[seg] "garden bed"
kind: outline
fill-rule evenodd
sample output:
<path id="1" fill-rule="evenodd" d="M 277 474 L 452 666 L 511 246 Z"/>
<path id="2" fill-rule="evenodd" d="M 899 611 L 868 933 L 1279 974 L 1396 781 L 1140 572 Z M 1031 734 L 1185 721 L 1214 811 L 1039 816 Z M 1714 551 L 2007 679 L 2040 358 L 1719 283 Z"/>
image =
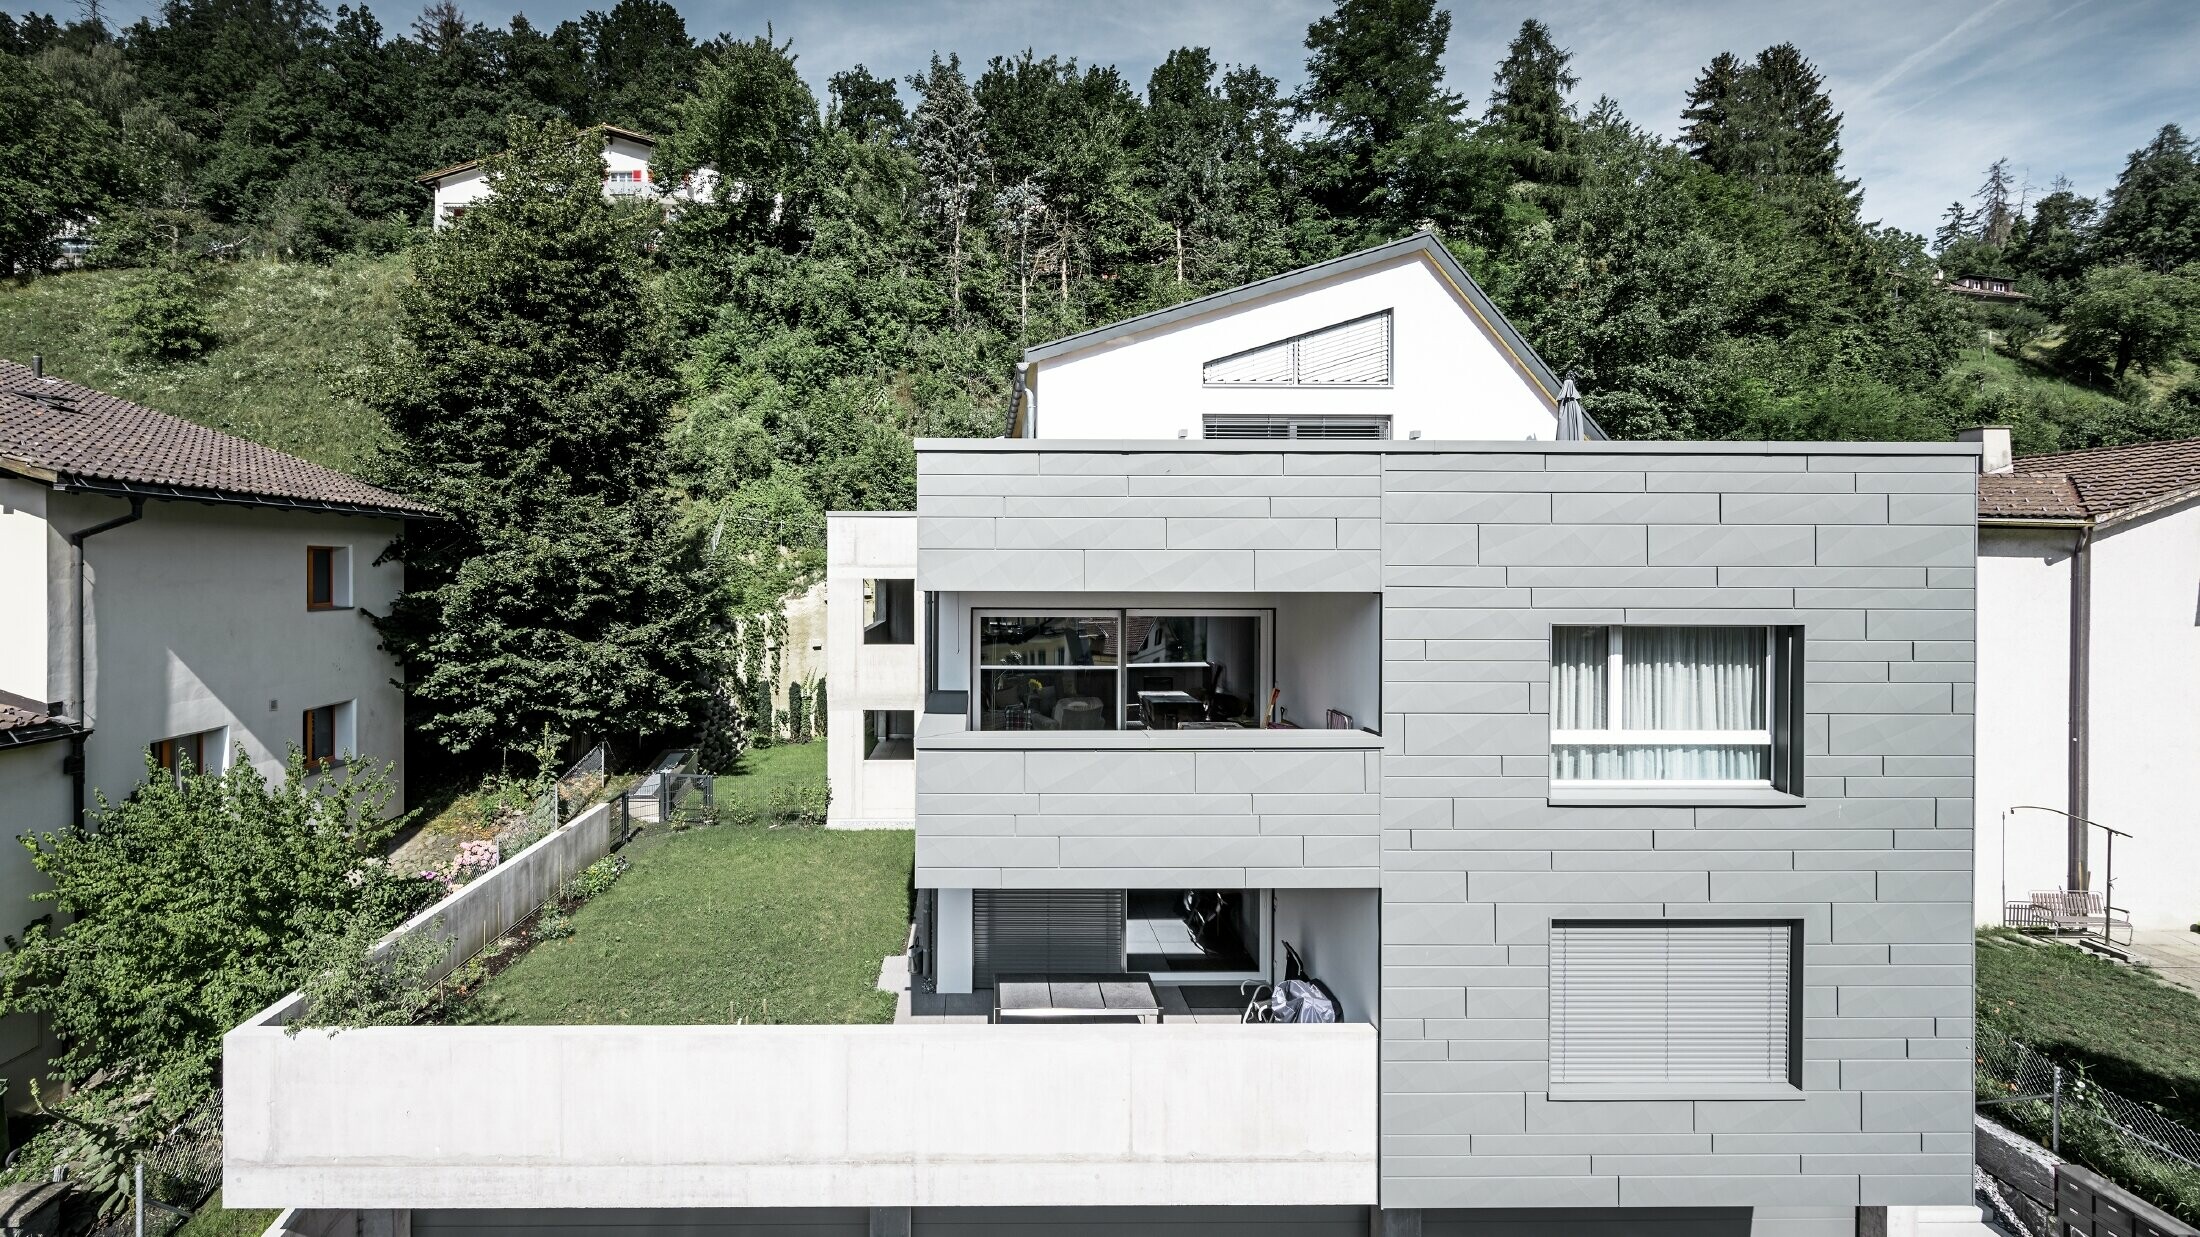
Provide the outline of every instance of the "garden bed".
<path id="1" fill-rule="evenodd" d="M 895 996 L 875 989 L 881 960 L 905 948 L 913 857 L 911 834 L 898 831 L 847 832 L 751 823 L 732 823 L 681 830 L 668 824 L 648 825 L 621 853 L 631 867 L 600 894 L 571 910 L 562 936 L 532 939 L 447 1012 L 445 1022 L 471 1025 L 770 1023 L 851 1023 L 891 1021 Z M 790 788 L 822 784 L 824 745 L 813 742 L 745 754 L 739 775 L 718 779 L 718 803 L 725 820 L 770 819 L 769 805 L 785 798 Z"/>

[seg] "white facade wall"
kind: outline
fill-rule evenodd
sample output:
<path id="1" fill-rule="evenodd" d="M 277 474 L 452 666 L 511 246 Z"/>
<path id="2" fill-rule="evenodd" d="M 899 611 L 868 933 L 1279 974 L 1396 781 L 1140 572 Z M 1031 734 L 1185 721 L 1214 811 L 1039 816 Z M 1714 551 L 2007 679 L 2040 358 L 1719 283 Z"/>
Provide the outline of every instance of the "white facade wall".
<path id="1" fill-rule="evenodd" d="M 2193 796 L 2196 761 L 2200 761 L 2200 503 L 2105 529 L 2093 542 L 2092 584 L 2089 817 L 2135 836 L 2116 842 L 2113 901 L 2132 910 L 2135 927 L 2184 929 L 2200 919 L 2200 801 Z M 2097 829 L 2091 839 L 2091 864 L 2097 881 L 2102 871 L 2104 839 Z"/>
<path id="2" fill-rule="evenodd" d="M 827 520 L 828 559 L 825 606 L 828 769 L 831 794 L 827 825 L 841 828 L 915 827 L 915 760 L 867 760 L 864 715 L 867 710 L 901 710 L 919 714 L 923 708 L 924 609 L 921 594 L 915 598 L 914 639 L 909 644 L 865 644 L 862 637 L 865 580 L 916 578 L 916 520 L 913 513 L 834 513 Z"/>
<path id="3" fill-rule="evenodd" d="M 2068 805 L 2069 733 L 2070 563 L 2076 529 L 1980 528 L 1977 586 L 1977 792 L 1975 800 L 1975 910 L 1980 925 L 2000 925 L 2005 901 L 2023 901 L 2031 891 L 2062 889 L 2067 881 L 2066 819 L 2049 812 L 2008 812 L 2025 804 L 2065 810 Z"/>
<path id="4" fill-rule="evenodd" d="M 50 606 L 47 600 L 46 570 L 48 530 L 46 519 L 48 491 L 43 485 L 23 479 L 0 478 L 0 593 L 6 593 L 7 604 L 0 604 L 0 690 L 43 702 L 55 701 L 49 680 Z"/>
<path id="5" fill-rule="evenodd" d="M 1496 335 L 1482 326 L 1470 304 L 1428 258 L 1409 252 L 1393 260 L 1114 340 L 1037 363 L 1035 436 L 1053 439 L 1170 439 L 1201 439 L 1204 414 L 1299 414 L 1390 415 L 1393 437 L 1406 440 L 1414 430 L 1430 440 L 1552 440 L 1556 431 L 1554 406 L 1519 367 Z M 1393 383 L 1387 388 L 1206 387 L 1202 381 L 1205 362 L 1387 309 L 1393 312 Z"/>
<path id="6" fill-rule="evenodd" d="M 379 518 L 152 500 L 141 521 L 94 536 L 85 543 L 89 621 L 87 787 L 118 800 L 143 780 L 147 746 L 158 739 L 222 729 L 225 752 L 242 743 L 246 758 L 270 776 L 280 776 L 291 749 L 301 743 L 306 709 L 354 701 L 351 730 L 359 756 L 380 765 L 402 760 L 403 702 L 392 663 L 368 616 L 386 614 L 402 587 L 402 565 L 375 562 L 400 528 L 399 522 Z M 65 534 L 128 510 L 117 498 L 55 494 L 50 499 L 55 524 L 48 544 L 51 590 L 73 642 L 71 565 Z M 349 547 L 353 608 L 309 612 L 306 601 L 306 547 Z M 69 642 L 55 641 L 50 678 L 65 695 L 73 673 Z M 391 775 L 402 808 L 401 765 Z"/>

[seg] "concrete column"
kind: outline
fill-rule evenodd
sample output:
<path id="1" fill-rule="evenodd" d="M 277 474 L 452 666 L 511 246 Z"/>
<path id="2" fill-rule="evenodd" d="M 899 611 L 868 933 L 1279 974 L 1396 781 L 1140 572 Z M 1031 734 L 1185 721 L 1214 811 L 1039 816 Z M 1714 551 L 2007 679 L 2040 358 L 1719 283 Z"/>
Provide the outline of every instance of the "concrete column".
<path id="1" fill-rule="evenodd" d="M 359 1237 L 411 1237 L 410 1209 L 385 1210 L 378 1209 L 363 1209 L 358 1212 L 358 1227 Z"/>
<path id="2" fill-rule="evenodd" d="M 1418 1209 L 1389 1209 L 1372 1206 L 1369 1210 L 1370 1222 L 1370 1237 L 1422 1237 L 1422 1212 Z"/>
<path id="3" fill-rule="evenodd" d="M 869 1212 L 868 1237 L 911 1237 L 911 1209 L 906 1207 L 871 1207 Z"/>
<path id="4" fill-rule="evenodd" d="M 966 994 L 972 992 L 973 954 L 972 890 L 941 888 L 937 892 L 935 935 L 936 945 L 934 972 L 936 991 L 942 994 Z"/>

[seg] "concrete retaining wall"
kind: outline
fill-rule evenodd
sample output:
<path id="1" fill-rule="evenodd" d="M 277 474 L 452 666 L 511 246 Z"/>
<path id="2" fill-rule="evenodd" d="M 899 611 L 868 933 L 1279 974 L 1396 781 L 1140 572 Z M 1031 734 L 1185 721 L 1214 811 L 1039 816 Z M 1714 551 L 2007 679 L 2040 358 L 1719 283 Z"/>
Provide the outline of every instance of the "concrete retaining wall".
<path id="1" fill-rule="evenodd" d="M 421 932 L 434 932 L 450 943 L 445 959 L 428 973 L 431 980 L 439 980 L 508 931 L 549 900 L 561 885 L 610 851 L 612 806 L 607 803 L 589 809 L 480 877 L 411 918 L 376 945 L 374 953 L 379 957 L 401 940 Z M 296 1017 L 302 1008 L 302 996 L 294 991 L 242 1026 L 280 1026 Z"/>
<path id="2" fill-rule="evenodd" d="M 1376 1031 L 1370 1026 L 1119 1025 L 1014 1027 L 945 1024 L 916 1026 L 384 1027 L 290 1036 L 277 1026 L 242 1026 L 224 1041 L 226 1205 L 361 1208 L 961 1206 L 1238 1205 L 1367 1205 L 1376 1201 Z"/>

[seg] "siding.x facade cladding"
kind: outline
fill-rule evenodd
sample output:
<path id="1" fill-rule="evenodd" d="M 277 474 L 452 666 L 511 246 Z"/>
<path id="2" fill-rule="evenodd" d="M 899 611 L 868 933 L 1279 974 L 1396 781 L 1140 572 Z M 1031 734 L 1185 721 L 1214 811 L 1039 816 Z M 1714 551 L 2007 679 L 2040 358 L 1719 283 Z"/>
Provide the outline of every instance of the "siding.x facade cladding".
<path id="1" fill-rule="evenodd" d="M 1950 446 L 1390 443 L 1288 451 L 1219 450 L 1212 444 L 936 441 L 919 446 L 920 587 L 931 591 L 1374 592 L 1382 593 L 1382 1205 L 1387 1208 L 1752 1206 L 1759 1232 L 1842 1232 L 1857 1205 L 1963 1204 L 1970 1199 L 1971 795 L 1975 453 Z M 1793 1099 L 1549 1099 L 1547 943 L 1551 919 L 1789 919 L 1802 924 L 1801 1094 Z M 1803 795 L 1789 807 L 1719 805 L 1683 793 L 1603 805 L 1557 806 L 1550 790 L 1550 639 L 1554 624 L 1767 624 L 1803 629 Z M 983 862 L 928 863 L 927 762 L 964 753 L 920 754 L 919 885 L 986 885 Z M 1014 883 L 1045 887 L 1047 863 L 1030 861 Z M 1058 858 L 1061 888 L 1085 884 Z"/>

